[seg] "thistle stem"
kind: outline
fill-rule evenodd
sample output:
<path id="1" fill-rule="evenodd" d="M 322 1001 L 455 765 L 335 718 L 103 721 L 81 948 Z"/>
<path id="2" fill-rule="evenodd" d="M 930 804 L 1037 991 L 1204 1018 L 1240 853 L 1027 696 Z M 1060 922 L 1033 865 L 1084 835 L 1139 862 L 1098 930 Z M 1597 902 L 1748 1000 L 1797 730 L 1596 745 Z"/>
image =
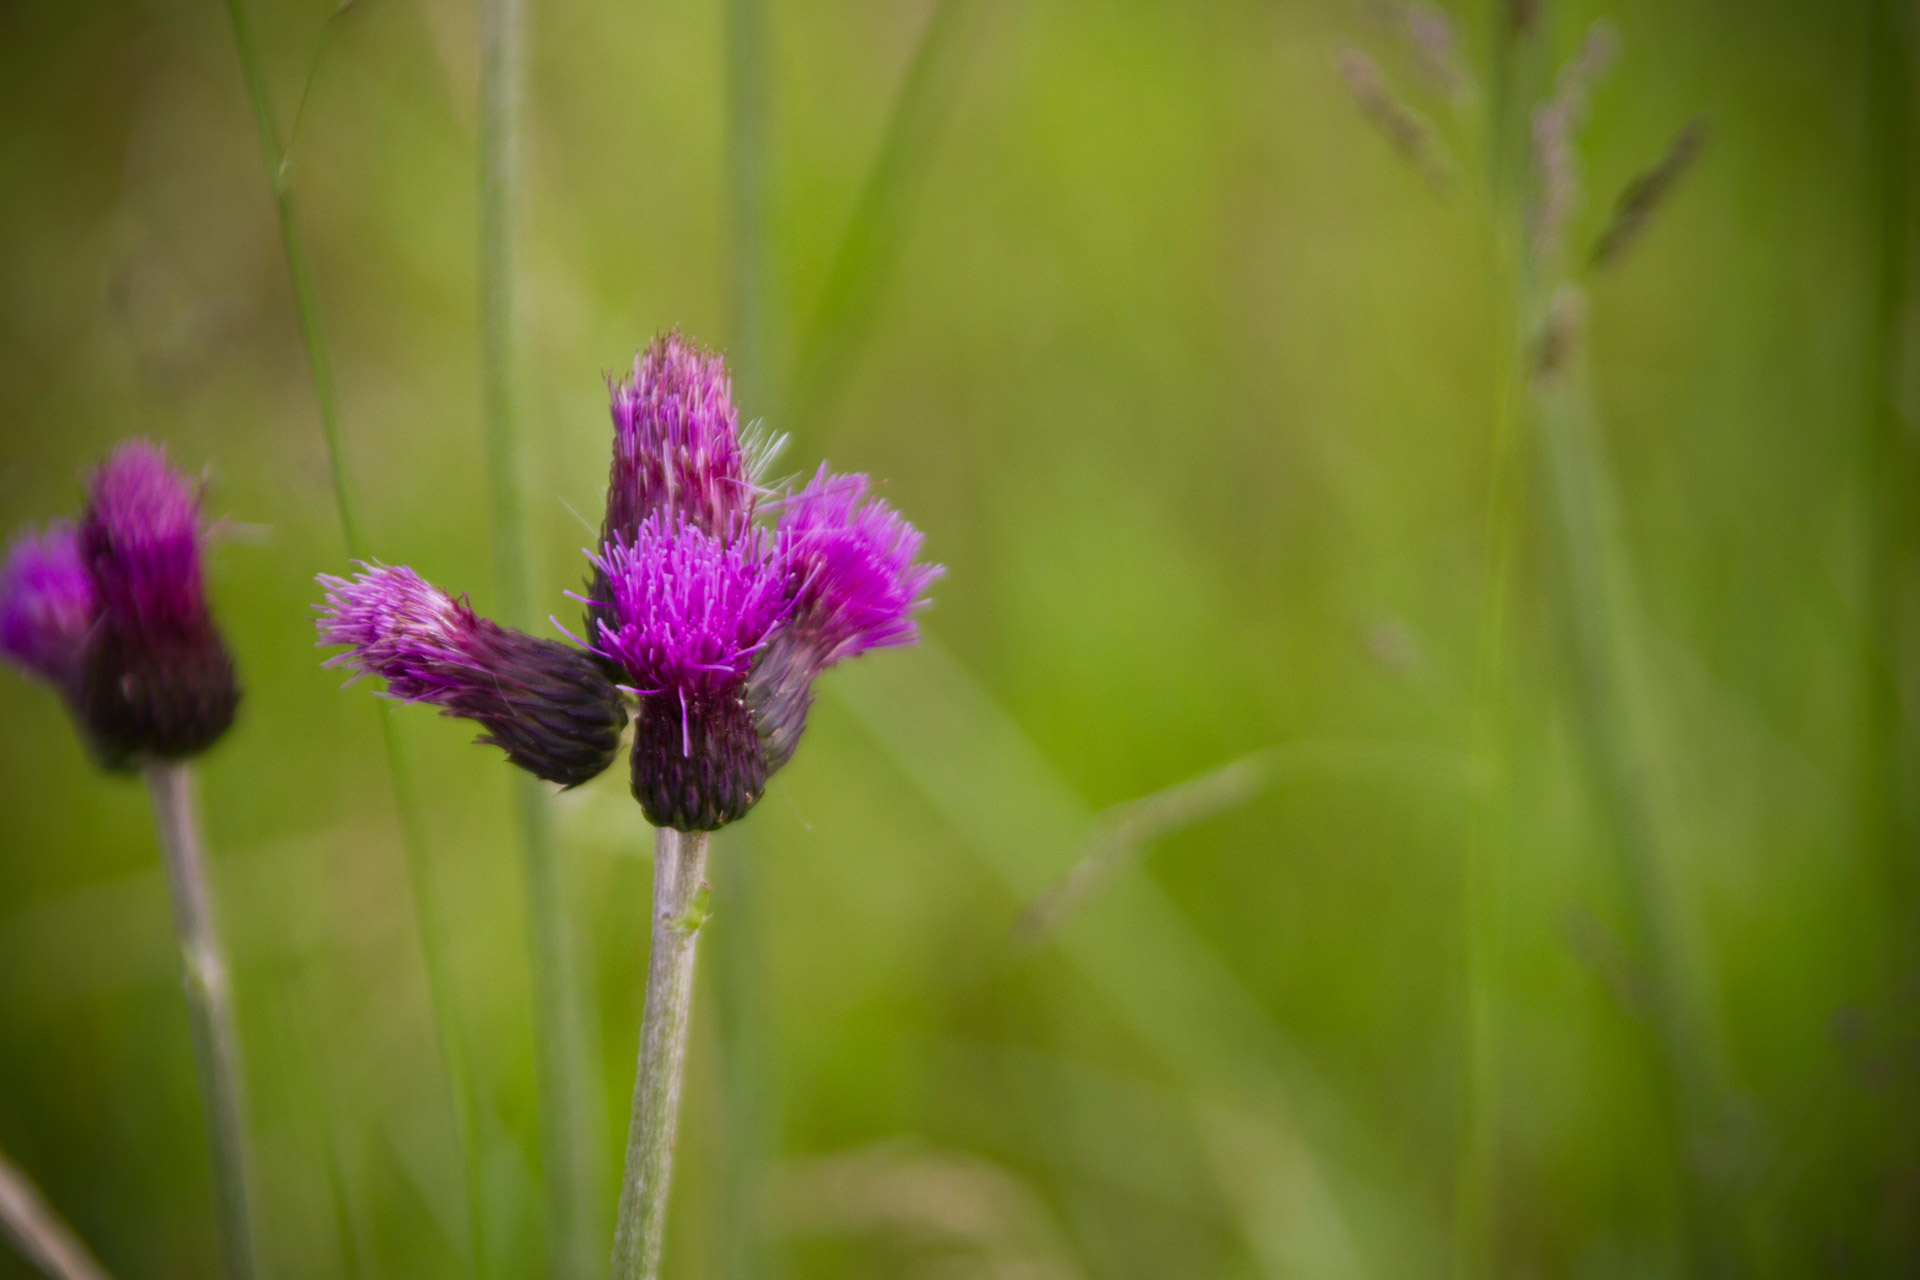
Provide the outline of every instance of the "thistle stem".
<path id="1" fill-rule="evenodd" d="M 478 1109 L 469 1080 L 452 1000 L 448 950 L 418 801 L 396 721 L 384 712 L 380 719 L 411 884 L 440 1055 L 453 1102 L 456 1142 L 464 1179 L 472 1268 L 484 1275 L 483 1180 L 476 1143 Z M 340 429 L 332 369 L 320 323 L 317 295 L 292 209 L 287 162 L 273 114 L 263 66 L 243 0 L 225 0 L 239 62 L 265 163 L 329 460 L 333 491 L 348 556 L 363 561 L 368 555 L 355 489 Z"/>
<path id="2" fill-rule="evenodd" d="M 710 835 L 659 828 L 656 832 L 652 931 L 639 1060 L 612 1264 L 613 1280 L 658 1280 L 663 1251 L 671 1169 L 686 1054 L 698 931 L 707 916 L 707 888 L 704 877 Z"/>
<path id="3" fill-rule="evenodd" d="M 144 774 L 151 800 L 181 953 L 181 964 L 210 1151 L 225 1274 L 232 1280 L 249 1280 L 256 1272 L 249 1189 L 249 1161 L 245 1133 L 245 1091 L 227 960 L 219 939 L 203 839 L 195 804 L 191 766 L 181 761 L 149 765 Z"/>
<path id="4" fill-rule="evenodd" d="M 49 1205 L 33 1182 L 0 1152 L 0 1227 L 15 1243 L 22 1255 L 53 1280 L 108 1280 L 107 1274 L 85 1245 Z"/>

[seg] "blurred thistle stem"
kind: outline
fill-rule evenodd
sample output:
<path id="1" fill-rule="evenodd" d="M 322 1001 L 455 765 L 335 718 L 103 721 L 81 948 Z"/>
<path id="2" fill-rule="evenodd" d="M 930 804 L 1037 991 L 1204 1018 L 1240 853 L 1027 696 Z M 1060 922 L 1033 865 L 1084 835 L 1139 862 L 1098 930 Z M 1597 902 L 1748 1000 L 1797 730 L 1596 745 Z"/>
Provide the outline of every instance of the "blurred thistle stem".
<path id="1" fill-rule="evenodd" d="M 534 1036 L 549 1268 L 554 1280 L 580 1280 L 599 1271 L 605 1231 L 600 1225 L 604 1125 L 595 1040 L 590 1030 L 569 911 L 569 881 L 555 845 L 545 787 L 533 776 L 514 771 L 513 792 L 521 845 L 533 987 Z M 531 615 L 524 461 L 516 411 L 517 369 L 515 338 L 515 229 L 520 170 L 517 125 L 524 75 L 524 15 L 521 0 L 484 0 L 480 7 L 479 225 L 480 364 L 488 466 L 492 547 L 500 614 L 512 625 L 533 629 L 540 621 Z"/>
<path id="2" fill-rule="evenodd" d="M 698 934 L 707 917 L 709 894 L 704 880 L 710 833 L 656 828 L 651 937 L 639 1057 L 612 1264 L 613 1280 L 658 1280 L 663 1253 L 673 1155 L 686 1056 Z"/>
<path id="3" fill-rule="evenodd" d="M 463 1169 L 471 1267 L 485 1275 L 483 1175 L 477 1147 L 478 1114 L 453 1004 L 450 951 L 416 791 L 396 717 L 383 711 L 379 716 L 409 874 L 410 886 L 428 979 L 429 998 L 441 1057 L 452 1098 L 458 1156 Z M 356 494 L 341 437 L 332 370 L 319 320 L 317 296 L 291 204 L 288 156 L 280 143 L 263 66 L 243 0 L 226 0 L 240 65 L 263 154 L 329 458 L 334 496 L 349 557 L 364 561 L 368 556 Z"/>
<path id="4" fill-rule="evenodd" d="M 0 1230 L 13 1240 L 22 1255 L 53 1280 L 108 1280 L 106 1272 L 68 1224 L 60 1218 L 28 1176 L 0 1153 Z"/>
<path id="5" fill-rule="evenodd" d="M 231 1280 L 248 1280 L 258 1273 L 246 1127 L 246 1093 L 234 1012 L 230 969 L 220 938 L 206 862 L 205 841 L 197 811 L 193 768 L 181 760 L 147 765 L 143 774 L 151 801 L 179 945 L 182 974 L 208 1138 L 224 1273 Z"/>

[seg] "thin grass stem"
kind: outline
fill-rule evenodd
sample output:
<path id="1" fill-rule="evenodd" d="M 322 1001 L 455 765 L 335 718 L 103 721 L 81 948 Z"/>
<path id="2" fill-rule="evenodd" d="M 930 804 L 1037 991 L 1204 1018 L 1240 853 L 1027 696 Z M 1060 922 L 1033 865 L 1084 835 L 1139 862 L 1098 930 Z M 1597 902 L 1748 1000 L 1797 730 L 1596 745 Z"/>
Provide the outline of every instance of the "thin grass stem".
<path id="1" fill-rule="evenodd" d="M 195 801 L 193 767 L 182 761 L 150 764 L 143 772 L 152 806 L 180 950 L 181 967 L 209 1145 L 224 1274 L 231 1280 L 248 1280 L 258 1272 L 246 1122 L 246 1087 L 235 1017 L 230 969 L 219 931 L 203 836 Z"/>
<path id="2" fill-rule="evenodd" d="M 602 1119 L 596 1045 L 580 987 L 564 862 L 555 847 L 545 790 L 534 777 L 516 775 L 513 796 L 521 845 L 534 990 L 535 1046 L 549 1264 L 554 1280 L 580 1280 L 597 1271 L 604 1233 L 599 1224 Z M 517 127 L 523 79 L 524 17 L 521 0 L 485 0 L 481 7 L 479 227 L 480 362 L 488 463 L 493 560 L 501 614 L 516 626 L 533 627 L 523 456 L 516 409 L 517 357 L 515 338 L 515 226 L 520 175 Z"/>
<path id="3" fill-rule="evenodd" d="M 1462 883 L 1465 972 L 1465 1063 L 1460 1146 L 1456 1171 L 1454 1240 L 1457 1275 L 1492 1274 L 1502 1219 L 1498 1155 L 1502 1084 L 1500 999 L 1512 830 L 1510 630 L 1520 523 L 1526 503 L 1523 403 L 1533 280 L 1522 225 L 1527 86 L 1531 81 L 1530 36 L 1507 3 L 1496 3 L 1485 146 L 1487 222 L 1497 333 L 1497 366 L 1484 519 L 1484 566 L 1469 724 L 1469 747 L 1480 782 L 1471 814 Z"/>
<path id="4" fill-rule="evenodd" d="M 472 1269 L 485 1275 L 483 1175 L 477 1147 L 478 1114 L 452 1000 L 450 954 L 418 799 L 396 720 L 384 711 L 379 717 L 402 834 L 440 1056 L 452 1097 L 458 1158 L 462 1167 Z M 364 561 L 368 555 L 360 509 L 340 428 L 332 369 L 318 311 L 317 295 L 292 207 L 287 161 L 273 116 L 264 68 L 243 0 L 226 0 L 240 65 L 263 154 L 328 453 L 333 492 L 349 557 Z"/>
<path id="5" fill-rule="evenodd" d="M 826 414 L 837 397 L 849 368 L 866 340 L 903 233 L 909 201 L 917 189 L 957 93 L 963 59 L 979 0 L 938 0 L 887 121 L 880 142 L 833 262 L 793 377 L 789 430 L 804 427 Z"/>
<path id="6" fill-rule="evenodd" d="M 722 925 L 708 943 L 720 1061 L 716 1076 L 721 1102 L 720 1201 L 713 1232 L 722 1280 L 778 1280 L 783 1263 L 763 1220 L 761 1186 L 775 1141 L 774 1095 L 766 1043 L 758 862 L 736 847 L 715 874 L 716 897 L 723 905 Z M 729 0 L 726 6 L 731 327 L 730 362 L 740 403 L 753 408 L 770 403 L 774 361 L 767 233 L 767 155 L 769 88 L 767 6 L 764 0 Z"/>
<path id="7" fill-rule="evenodd" d="M 652 930 L 638 1066 L 611 1271 L 615 1280 L 658 1280 L 663 1253 L 673 1154 L 685 1065 L 698 934 L 707 916 L 708 889 L 704 878 L 710 835 L 660 828 L 656 830 Z"/>
<path id="8" fill-rule="evenodd" d="M 108 1274 L 68 1224 L 55 1212 L 29 1177 L 0 1153 L 0 1230 L 12 1240 L 22 1255 L 53 1280 L 108 1280 Z"/>

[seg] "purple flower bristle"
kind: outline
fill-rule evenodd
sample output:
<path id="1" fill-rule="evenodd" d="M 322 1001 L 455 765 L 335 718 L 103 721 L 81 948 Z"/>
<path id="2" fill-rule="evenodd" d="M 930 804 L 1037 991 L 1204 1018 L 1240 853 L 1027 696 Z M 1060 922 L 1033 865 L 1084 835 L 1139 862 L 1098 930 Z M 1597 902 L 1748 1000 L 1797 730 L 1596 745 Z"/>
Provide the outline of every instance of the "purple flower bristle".
<path id="1" fill-rule="evenodd" d="M 199 628 L 206 614 L 200 547 L 202 530 L 199 487 L 172 469 L 160 447 L 142 439 L 121 444 L 91 476 L 88 505 L 79 530 L 81 552 L 98 585 L 103 606 L 123 627 L 169 631 Z"/>
<path id="2" fill-rule="evenodd" d="M 595 561 L 607 584 L 613 622 L 601 625 L 595 649 L 627 671 L 641 693 L 671 692 L 691 700 L 736 694 L 768 632 L 785 614 L 781 579 L 767 556 L 765 535 L 750 526 L 729 544 L 689 522 L 669 522 L 657 513 L 642 523 L 634 540 L 605 549 Z"/>
<path id="3" fill-rule="evenodd" d="M 927 588 L 943 571 L 940 566 L 914 562 L 924 537 L 885 502 L 868 496 L 865 475 L 833 475 L 823 466 L 810 483 L 784 502 L 777 537 L 777 554 L 793 600 L 792 628 L 812 652 L 815 671 L 875 648 L 911 644 L 918 638 L 913 614 L 925 605 Z"/>

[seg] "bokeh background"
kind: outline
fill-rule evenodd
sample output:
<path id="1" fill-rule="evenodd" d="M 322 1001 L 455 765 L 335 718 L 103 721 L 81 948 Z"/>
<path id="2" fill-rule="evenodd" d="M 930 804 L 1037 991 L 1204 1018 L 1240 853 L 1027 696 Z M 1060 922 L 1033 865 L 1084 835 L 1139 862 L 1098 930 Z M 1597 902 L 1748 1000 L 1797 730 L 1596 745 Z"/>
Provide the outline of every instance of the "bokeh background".
<path id="1" fill-rule="evenodd" d="M 605 380 L 669 325 L 732 353 L 745 412 L 793 435 L 785 466 L 869 471 L 946 565 L 924 643 L 829 675 L 803 749 L 748 820 L 719 836 L 667 1267 L 671 1276 L 1249 1280 L 1297 1276 L 1911 1275 L 1920 1261 L 1920 953 L 1915 948 L 1912 438 L 1907 10 L 1879 0 L 1452 4 L 1444 10 L 1312 0 L 537 1 L 527 5 L 515 391 L 537 597 L 569 625 L 608 462 Z M 0 21 L 0 525 L 72 512 L 86 466 L 131 432 L 208 471 L 216 602 L 248 687 L 241 723 L 204 764 L 203 793 L 253 1079 L 264 1250 L 275 1277 L 467 1276 L 462 1186 L 378 716 L 396 715 L 418 780 L 451 939 L 456 1009 L 480 1099 L 489 1247 L 498 1276 L 545 1275 L 526 910 L 507 768 L 464 725 L 341 687 L 313 645 L 314 575 L 346 567 L 315 393 L 226 9 L 210 0 L 7 0 Z M 477 16 L 467 0 L 250 2 L 372 546 L 493 607 L 477 299 Z M 208 1167 L 163 885 L 142 789 L 92 772 L 52 695 L 0 674 L 0 1142 L 120 1277 L 206 1277 L 216 1269 Z M 642 999 L 651 842 L 619 769 L 552 803 L 595 1022 L 609 1225 Z M 1591 93 L 1562 265 L 1528 265 L 1542 191 L 1527 167 L 1528 112 L 1603 16 L 1619 56 Z M 1708 142 L 1624 254 L 1583 267 L 1616 197 L 1697 116 Z M 1077 859 L 1112 873 L 1034 931 L 1015 923 Z"/>

